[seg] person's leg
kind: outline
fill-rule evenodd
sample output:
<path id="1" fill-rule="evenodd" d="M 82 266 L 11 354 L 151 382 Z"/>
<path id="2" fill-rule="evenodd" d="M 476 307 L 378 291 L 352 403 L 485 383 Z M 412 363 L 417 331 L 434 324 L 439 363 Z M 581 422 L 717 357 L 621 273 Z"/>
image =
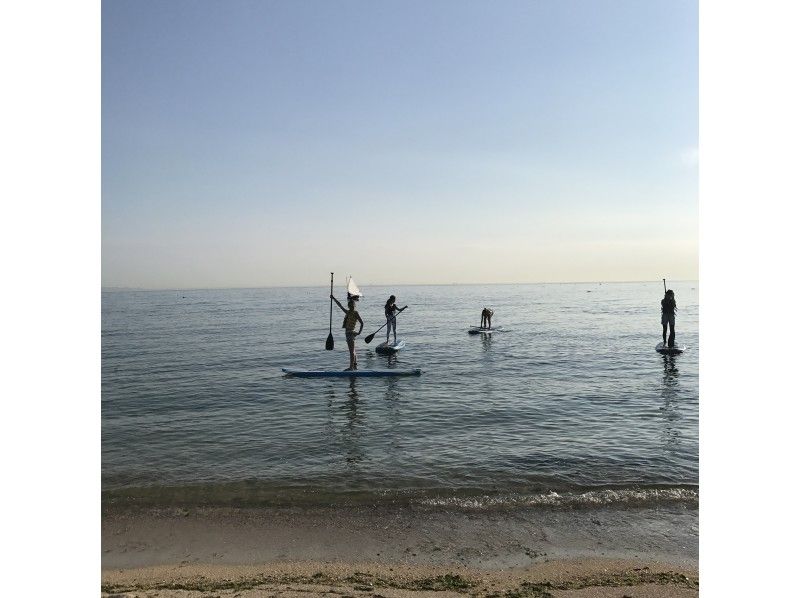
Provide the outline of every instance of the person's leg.
<path id="1" fill-rule="evenodd" d="M 670 320 L 669 324 L 670 332 L 668 340 L 668 346 L 670 347 L 674 347 L 675 335 L 675 323 L 674 318 Z"/>
<path id="2" fill-rule="evenodd" d="M 663 345 L 667 346 L 667 328 L 668 328 L 667 324 L 663 324 L 662 327 L 662 333 Z"/>
<path id="3" fill-rule="evenodd" d="M 395 345 L 397 341 L 396 326 L 396 316 L 391 317 L 392 322 L 392 326 L 393 338 Z"/>
<path id="4" fill-rule="evenodd" d="M 391 318 L 387 316 L 386 333 L 386 341 L 388 345 L 390 335 L 391 323 Z"/>
<path id="5" fill-rule="evenodd" d="M 487 318 L 487 328 L 491 329 L 491 315 L 488 315 Z"/>
<path id="6" fill-rule="evenodd" d="M 350 364 L 349 369 L 351 370 L 356 369 L 355 356 L 355 344 L 354 340 L 348 336 L 347 340 L 348 350 L 349 350 Z"/>

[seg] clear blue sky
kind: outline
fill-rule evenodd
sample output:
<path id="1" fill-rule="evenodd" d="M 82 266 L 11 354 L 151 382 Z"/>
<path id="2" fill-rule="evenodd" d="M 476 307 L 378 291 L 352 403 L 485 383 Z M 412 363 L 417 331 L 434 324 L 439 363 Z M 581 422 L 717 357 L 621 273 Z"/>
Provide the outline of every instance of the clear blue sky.
<path id="1" fill-rule="evenodd" d="M 103 285 L 165 288 L 325 284 L 330 271 L 353 274 L 359 284 L 679 279 L 697 277 L 698 3 L 677 0 L 419 1 L 105 0 L 102 5 Z"/>

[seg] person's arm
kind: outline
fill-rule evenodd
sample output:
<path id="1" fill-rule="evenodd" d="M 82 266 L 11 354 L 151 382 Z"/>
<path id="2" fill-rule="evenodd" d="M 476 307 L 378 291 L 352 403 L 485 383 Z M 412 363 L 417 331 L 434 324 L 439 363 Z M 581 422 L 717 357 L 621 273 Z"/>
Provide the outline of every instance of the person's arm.
<path id="1" fill-rule="evenodd" d="M 363 329 L 364 323 L 360 315 L 361 314 L 357 314 L 357 322 L 358 320 L 360 326 L 357 335 L 360 335 Z"/>
<path id="2" fill-rule="evenodd" d="M 347 311 L 337 299 L 331 294 L 330 297 L 337 305 L 343 312 L 347 313 Z"/>

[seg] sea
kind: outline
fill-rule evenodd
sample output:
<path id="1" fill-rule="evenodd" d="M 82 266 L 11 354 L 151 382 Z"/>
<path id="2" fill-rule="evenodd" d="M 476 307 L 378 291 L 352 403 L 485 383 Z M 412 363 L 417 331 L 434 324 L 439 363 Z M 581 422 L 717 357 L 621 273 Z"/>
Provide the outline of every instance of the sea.
<path id="1" fill-rule="evenodd" d="M 342 370 L 349 365 L 340 309 L 333 305 L 334 350 L 326 351 L 330 314 L 329 287 L 192 290 L 104 290 L 102 294 L 102 487 L 104 501 L 136 504 L 284 505 L 408 503 L 434 507 L 483 508 L 541 506 L 696 504 L 698 499 L 698 430 L 699 282 L 669 282 L 677 300 L 676 343 L 688 347 L 682 355 L 664 356 L 654 350 L 661 337 L 662 280 L 651 282 L 505 285 L 371 286 L 358 281 L 364 296 L 357 307 L 366 326 L 356 342 L 360 369 L 422 368 L 420 377 L 303 379 L 285 376 L 281 367 Z M 369 345 L 364 338 L 384 324 L 383 306 L 390 293 L 407 309 L 397 319 L 398 338 L 407 341 L 404 349 L 394 356 L 377 355 L 373 348 L 385 339 L 384 328 Z M 493 326 L 503 328 L 491 335 L 468 335 L 468 327 L 478 325 L 483 307 L 494 309 Z M 344 302 L 344 288 L 334 290 Z"/>

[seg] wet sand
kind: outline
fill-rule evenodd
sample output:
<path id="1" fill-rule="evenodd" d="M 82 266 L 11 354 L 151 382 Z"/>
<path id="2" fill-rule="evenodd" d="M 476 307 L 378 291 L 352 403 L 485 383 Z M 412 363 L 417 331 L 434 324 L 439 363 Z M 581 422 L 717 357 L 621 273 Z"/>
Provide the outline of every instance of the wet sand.
<path id="1" fill-rule="evenodd" d="M 283 563 L 258 566 L 166 566 L 133 570 L 103 572 L 103 596 L 153 596 L 157 597 L 236 596 L 242 597 L 335 595 L 399 597 L 416 596 L 490 596 L 512 598 L 522 597 L 605 598 L 695 597 L 699 594 L 696 573 L 692 571 L 681 572 L 667 566 L 637 567 L 627 561 L 583 559 L 554 561 L 511 570 L 480 570 L 467 568 L 457 569 L 418 565 L 379 565 L 367 563 Z"/>
<path id="2" fill-rule="evenodd" d="M 104 509 L 102 527 L 102 580 L 104 596 L 276 596 L 327 595 L 402 596 L 409 595 L 534 596 L 615 597 L 696 596 L 698 592 L 697 553 L 697 509 L 682 504 L 652 508 L 532 509 L 461 511 L 404 507 L 224 508 Z"/>

